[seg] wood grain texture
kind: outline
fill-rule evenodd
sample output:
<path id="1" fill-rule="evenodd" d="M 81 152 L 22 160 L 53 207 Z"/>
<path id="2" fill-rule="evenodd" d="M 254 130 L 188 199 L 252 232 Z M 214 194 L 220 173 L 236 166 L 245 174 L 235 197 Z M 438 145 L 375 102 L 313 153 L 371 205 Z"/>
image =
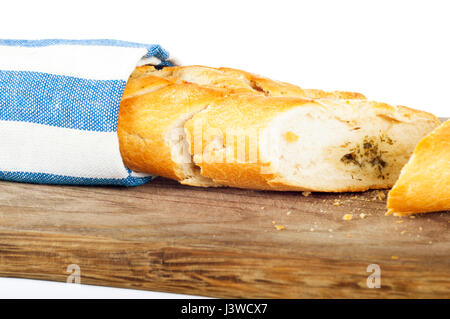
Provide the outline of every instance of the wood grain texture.
<path id="1" fill-rule="evenodd" d="M 175 182 L 159 178 L 148 184 L 137 188 L 48 186 L 0 182 L 0 276 L 66 281 L 68 275 L 66 271 L 68 264 L 78 264 L 81 269 L 81 283 L 219 297 L 276 298 L 392 298 L 396 297 L 417 298 L 450 298 L 450 293 L 450 213 L 435 213 L 409 218 L 385 217 L 385 199 L 380 199 L 378 191 L 338 194 L 314 193 L 306 197 L 297 192 L 270 192 L 223 188 L 203 189 L 180 185 Z M 366 269 L 369 264 L 378 264 L 381 268 L 381 289 L 367 289 L 366 280 L 369 274 Z M 348 221 L 341 219 L 347 213 L 353 213 L 353 219 Z M 286 228 L 278 231 L 274 225 L 281 225 Z"/>

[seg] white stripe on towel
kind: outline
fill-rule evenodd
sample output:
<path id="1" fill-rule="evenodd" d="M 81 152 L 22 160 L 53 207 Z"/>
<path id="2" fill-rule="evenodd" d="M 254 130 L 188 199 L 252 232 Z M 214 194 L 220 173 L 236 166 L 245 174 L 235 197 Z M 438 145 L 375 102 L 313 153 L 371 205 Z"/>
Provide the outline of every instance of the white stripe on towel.
<path id="1" fill-rule="evenodd" d="M 78 77 L 87 79 L 106 80 L 115 80 L 120 79 L 127 80 L 129 76 L 136 66 L 136 61 L 139 61 L 147 52 L 147 48 L 137 48 L 105 46 L 67 45 L 58 45 L 38 47 L 28 47 L 6 46 L 0 45 L 1 56 L 0 63 L 0 70 L 21 71 L 31 71 Z"/>
<path id="2" fill-rule="evenodd" d="M 47 173 L 67 176 L 93 178 L 127 178 L 129 174 L 121 160 L 117 132 L 106 132 L 84 131 L 42 125 L 32 123 L 9 121 L 0 121 L 0 167 L 0 171 L 42 173 Z"/>

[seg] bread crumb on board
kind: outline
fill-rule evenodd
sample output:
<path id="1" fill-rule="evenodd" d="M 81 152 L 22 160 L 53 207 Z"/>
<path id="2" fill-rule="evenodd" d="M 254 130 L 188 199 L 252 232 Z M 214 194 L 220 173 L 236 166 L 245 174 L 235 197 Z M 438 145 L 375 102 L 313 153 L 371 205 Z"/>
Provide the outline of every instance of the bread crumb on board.
<path id="1" fill-rule="evenodd" d="M 342 202 L 338 199 L 335 199 L 332 205 L 335 206 L 341 206 Z"/>
<path id="2" fill-rule="evenodd" d="M 373 197 L 373 200 L 382 200 L 386 199 L 386 193 L 384 191 L 378 190 L 376 196 Z"/>
<path id="3" fill-rule="evenodd" d="M 391 259 L 396 260 L 400 259 L 399 258 L 398 256 L 391 256 Z"/>
<path id="4" fill-rule="evenodd" d="M 362 213 L 358 216 L 362 219 L 366 218 L 367 214 L 363 213 Z"/>
<path id="5" fill-rule="evenodd" d="M 303 191 L 302 194 L 304 197 L 308 197 L 311 193 L 312 192 L 307 191 Z"/>
<path id="6" fill-rule="evenodd" d="M 386 197 L 386 195 L 384 191 L 378 191 L 377 198 L 380 200 L 384 200 Z"/>
<path id="7" fill-rule="evenodd" d="M 284 230 L 285 228 L 285 226 L 281 225 L 275 225 L 273 226 L 277 229 L 275 230 L 281 231 L 279 230 Z"/>
<path id="8" fill-rule="evenodd" d="M 341 218 L 346 221 L 352 220 L 353 216 L 353 214 L 346 214 Z"/>

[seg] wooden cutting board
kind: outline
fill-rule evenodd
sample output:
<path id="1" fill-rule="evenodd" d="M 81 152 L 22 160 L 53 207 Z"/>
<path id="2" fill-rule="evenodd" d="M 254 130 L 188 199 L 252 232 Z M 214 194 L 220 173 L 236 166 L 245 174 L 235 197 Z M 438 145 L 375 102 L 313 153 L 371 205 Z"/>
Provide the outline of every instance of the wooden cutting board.
<path id="1" fill-rule="evenodd" d="M 0 276 L 62 281 L 75 281 L 73 271 L 80 271 L 80 283 L 217 297 L 249 298 L 450 298 L 450 211 L 400 218 L 384 216 L 386 191 L 341 194 L 315 193 L 305 196 L 298 192 L 276 192 L 218 188 L 207 189 L 184 186 L 169 180 L 159 178 L 148 184 L 137 188 L 49 186 L 0 182 Z M 368 288 L 367 278 L 379 274 L 381 288 Z M 352 214 L 352 220 L 343 220 L 345 214 Z"/>
<path id="2" fill-rule="evenodd" d="M 435 213 L 409 218 L 385 217 L 385 191 L 369 191 L 364 193 L 328 194 L 313 194 L 306 196 L 296 192 L 269 192 L 222 188 L 205 189 L 183 186 L 171 181 L 159 178 L 148 184 L 137 188 L 48 186 L 0 182 L 0 276 L 66 281 L 69 275 L 66 268 L 72 264 L 78 265 L 81 272 L 81 283 L 218 297 L 350 298 L 369 297 L 450 297 L 450 213 Z M 372 264 L 379 265 L 381 273 L 381 288 L 367 288 L 367 267 Z M 353 220 L 343 220 L 344 214 L 352 214 Z"/>

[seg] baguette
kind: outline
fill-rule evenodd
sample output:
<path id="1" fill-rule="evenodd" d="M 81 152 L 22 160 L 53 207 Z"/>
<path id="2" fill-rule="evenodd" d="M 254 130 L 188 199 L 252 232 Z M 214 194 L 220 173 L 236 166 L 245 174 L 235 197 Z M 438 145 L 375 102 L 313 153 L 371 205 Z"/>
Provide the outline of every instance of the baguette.
<path id="1" fill-rule="evenodd" d="M 411 154 L 416 143 L 439 124 L 437 118 L 430 114 L 400 106 L 396 107 L 369 101 L 362 94 L 347 92 L 327 92 L 319 90 L 306 90 L 294 85 L 272 80 L 234 69 L 192 66 L 188 67 L 168 67 L 158 70 L 152 67 L 141 67 L 136 69 L 127 84 L 120 107 L 118 129 L 120 148 L 125 165 L 136 172 L 145 172 L 177 180 L 183 184 L 198 186 L 227 186 L 256 189 L 342 192 L 391 187 Z"/>
<path id="2" fill-rule="evenodd" d="M 419 213 L 423 213 L 450 210 L 450 120 L 444 123 L 420 141 L 416 147 L 412 156 L 409 161 L 402 170 L 399 178 L 392 189 L 389 193 L 387 202 L 388 214 L 405 215 Z"/>
<path id="3" fill-rule="evenodd" d="M 362 94 L 347 92 L 327 92 L 319 90 L 304 90 L 297 86 L 256 76 L 246 72 L 232 69 L 218 69 L 198 66 L 178 67 L 168 67 L 158 70 L 151 66 L 136 67 L 127 84 L 120 105 L 118 124 L 118 134 L 121 154 L 125 165 L 136 172 L 144 172 L 166 177 L 193 186 L 221 186 L 210 179 L 200 174 L 200 168 L 193 163 L 189 152 L 184 130 L 184 123 L 196 113 L 206 108 L 208 104 L 217 98 L 233 94 L 247 94 L 263 96 L 270 95 L 278 96 L 283 95 L 308 97 L 353 98 L 364 98 Z"/>

